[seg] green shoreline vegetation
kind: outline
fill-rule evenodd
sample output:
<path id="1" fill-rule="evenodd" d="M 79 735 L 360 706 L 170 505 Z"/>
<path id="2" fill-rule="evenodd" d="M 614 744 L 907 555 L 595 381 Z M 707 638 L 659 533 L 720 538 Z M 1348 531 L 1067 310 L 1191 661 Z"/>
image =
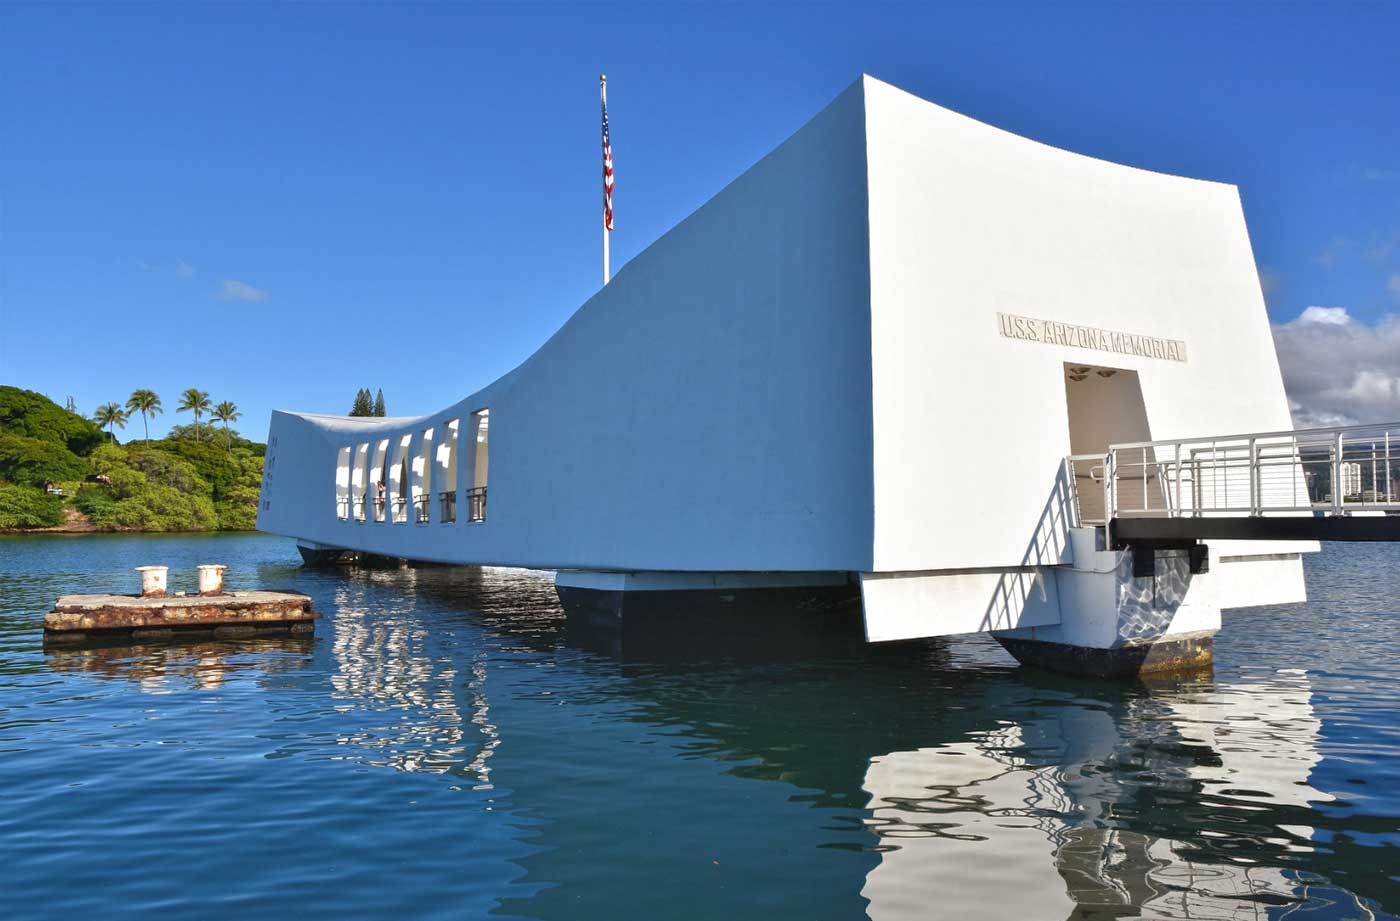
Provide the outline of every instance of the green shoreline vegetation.
<path id="1" fill-rule="evenodd" d="M 149 390 L 136 390 L 124 405 L 103 403 L 90 420 L 58 405 L 41 393 L 0 385 L 0 530 L 121 531 L 254 531 L 266 445 L 247 440 L 229 425 L 241 416 L 233 402 L 211 403 L 208 393 L 192 387 L 182 393 L 177 410 L 192 412 L 194 424 L 174 426 L 163 439 L 149 440 L 149 417 L 162 412 L 160 396 Z M 114 434 L 139 413 L 146 437 L 121 445 Z"/>

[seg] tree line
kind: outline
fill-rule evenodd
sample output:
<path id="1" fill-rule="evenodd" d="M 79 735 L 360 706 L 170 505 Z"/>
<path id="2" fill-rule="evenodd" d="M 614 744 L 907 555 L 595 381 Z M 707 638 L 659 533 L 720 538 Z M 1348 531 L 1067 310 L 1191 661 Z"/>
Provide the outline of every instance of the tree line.
<path id="1" fill-rule="evenodd" d="M 138 530 L 142 531 L 243 530 L 255 528 L 265 446 L 245 440 L 231 428 L 221 446 L 208 417 L 214 406 L 202 407 L 198 432 L 193 425 L 174 426 L 167 437 L 120 444 L 91 418 L 71 412 L 41 394 L 15 387 L 0 386 L 0 530 L 68 526 L 73 530 Z M 153 414 L 153 400 L 137 400 L 147 404 L 147 416 Z"/>
<path id="2" fill-rule="evenodd" d="M 149 418 L 163 412 L 162 398 L 154 391 L 149 389 L 136 389 L 123 405 L 113 402 L 99 405 L 92 418 L 115 441 L 114 428 L 124 428 L 132 415 L 139 412 L 142 418 L 144 442 L 149 443 Z M 231 451 L 233 434 L 228 425 L 241 418 L 242 414 L 234 402 L 226 400 L 212 406 L 209 393 L 192 387 L 182 392 L 176 412 L 188 411 L 193 413 L 196 441 L 203 441 L 202 417 L 207 413 L 212 419 L 223 423 L 227 448 Z"/>

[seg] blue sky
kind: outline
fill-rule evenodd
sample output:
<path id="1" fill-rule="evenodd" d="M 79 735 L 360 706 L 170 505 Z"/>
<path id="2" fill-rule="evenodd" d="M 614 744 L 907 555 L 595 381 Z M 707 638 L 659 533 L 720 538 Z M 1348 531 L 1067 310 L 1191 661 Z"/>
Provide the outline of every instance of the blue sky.
<path id="1" fill-rule="evenodd" d="M 1057 146 L 1141 167 L 1239 184 L 1274 322 L 1337 373 L 1295 394 L 1310 419 L 1400 411 L 1400 290 L 1400 4 L 1148 4 L 987 6 L 759 4 L 542 5 L 126 4 L 0 5 L 0 381 L 76 399 L 81 411 L 150 386 L 167 402 L 154 432 L 183 419 L 172 412 L 179 390 L 194 385 L 241 405 L 244 432 L 261 439 L 273 407 L 345 413 L 358 386 L 383 387 L 392 414 L 432 412 L 511 369 L 551 333 L 599 286 L 598 72 L 607 71 L 617 174 L 614 267 L 625 262 L 801 125 L 863 71 L 975 118 Z M 1378 366 L 1363 387 L 1348 373 L 1358 361 Z M 1299 324 L 1295 319 L 1310 306 L 1343 308 Z"/>

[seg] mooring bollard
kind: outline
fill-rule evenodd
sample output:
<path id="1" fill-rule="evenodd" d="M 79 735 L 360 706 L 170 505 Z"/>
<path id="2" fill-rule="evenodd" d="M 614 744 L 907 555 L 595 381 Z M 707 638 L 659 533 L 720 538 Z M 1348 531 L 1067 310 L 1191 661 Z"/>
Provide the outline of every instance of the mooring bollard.
<path id="1" fill-rule="evenodd" d="M 197 566 L 199 591 L 200 595 L 219 595 L 223 593 L 223 573 L 228 567 L 222 564 L 202 564 Z"/>
<path id="2" fill-rule="evenodd" d="M 142 596 L 149 597 L 166 597 L 168 566 L 144 566 L 135 568 L 141 575 Z"/>

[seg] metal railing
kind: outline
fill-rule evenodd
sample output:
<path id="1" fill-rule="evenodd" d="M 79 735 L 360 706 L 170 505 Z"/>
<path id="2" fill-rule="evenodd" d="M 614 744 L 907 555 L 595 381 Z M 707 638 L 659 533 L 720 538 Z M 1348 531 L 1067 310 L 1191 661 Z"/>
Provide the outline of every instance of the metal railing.
<path id="1" fill-rule="evenodd" d="M 485 521 L 486 509 L 487 487 L 478 487 L 467 490 L 468 512 L 468 522 L 481 522 Z"/>
<path id="2" fill-rule="evenodd" d="M 1400 423 L 1337 427 L 1111 445 L 1099 472 L 1107 517 L 1164 517 L 1321 512 L 1334 515 L 1400 510 Z M 1076 472 L 1085 460 L 1072 457 L 1066 461 Z M 1092 504 L 1085 493 L 1078 490 L 1081 506 Z"/>
<path id="3" fill-rule="evenodd" d="M 381 523 L 385 521 L 385 507 L 386 503 L 384 497 L 380 496 L 373 499 L 373 507 L 374 521 Z"/>
<path id="4" fill-rule="evenodd" d="M 1100 525 L 1104 523 L 1104 500 L 1103 475 L 1106 459 L 1105 455 L 1069 455 L 1064 460 L 1065 467 L 1064 476 L 1068 484 L 1071 504 L 1070 517 L 1071 526 Z"/>
<path id="5" fill-rule="evenodd" d="M 355 521 L 363 524 L 366 520 L 366 501 L 362 498 L 353 499 L 353 516 Z"/>
<path id="6" fill-rule="evenodd" d="M 415 520 L 417 524 L 428 524 L 430 521 L 430 496 L 425 493 L 414 497 L 413 502 L 415 513 Z"/>
<path id="7" fill-rule="evenodd" d="M 456 522 L 456 490 L 452 491 L 444 491 L 439 494 L 440 502 L 440 522 L 445 523 Z"/>
<path id="8" fill-rule="evenodd" d="M 338 520 L 347 520 L 349 516 L 349 509 L 350 505 L 348 497 L 336 497 L 336 512 Z"/>
<path id="9" fill-rule="evenodd" d="M 401 496 L 395 496 L 391 501 L 391 508 L 392 524 L 405 523 L 407 520 L 407 501 L 405 497 Z"/>

